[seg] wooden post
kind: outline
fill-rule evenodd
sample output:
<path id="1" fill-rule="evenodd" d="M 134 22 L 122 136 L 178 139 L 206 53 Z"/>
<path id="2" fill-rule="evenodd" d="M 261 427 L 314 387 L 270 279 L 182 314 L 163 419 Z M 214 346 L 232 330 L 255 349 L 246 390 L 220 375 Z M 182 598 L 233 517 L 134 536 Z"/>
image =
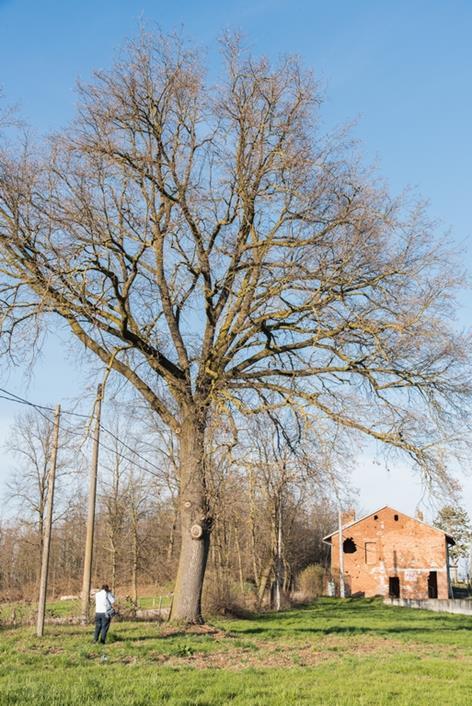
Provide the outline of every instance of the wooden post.
<path id="1" fill-rule="evenodd" d="M 97 475 L 99 452 L 100 424 L 102 393 L 102 385 L 98 385 L 95 405 L 96 419 L 93 440 L 92 458 L 89 477 L 88 496 L 88 505 L 86 535 L 83 576 L 82 592 L 81 596 L 82 608 L 82 622 L 87 623 L 89 619 L 89 604 L 91 584 L 91 577 L 93 550 L 93 545 L 95 518 Z"/>
<path id="2" fill-rule="evenodd" d="M 343 544 L 342 521 L 342 514 L 339 508 L 338 515 L 338 532 L 339 554 L 339 577 L 340 597 L 345 598 L 344 566 Z"/>
<path id="3" fill-rule="evenodd" d="M 275 606 L 277 611 L 279 611 L 281 607 L 281 594 L 282 572 L 282 493 L 279 493 L 277 519 L 278 524 L 277 533 L 277 542 L 276 575 L 276 595 Z"/>
<path id="4" fill-rule="evenodd" d="M 56 472 L 59 432 L 60 404 L 55 409 L 53 440 L 49 472 L 48 475 L 48 495 L 47 500 L 48 504 L 44 530 L 44 535 L 42 557 L 40 580 L 37 621 L 37 637 L 43 637 L 47 591 L 49 560 L 54 499 L 55 480 Z"/>

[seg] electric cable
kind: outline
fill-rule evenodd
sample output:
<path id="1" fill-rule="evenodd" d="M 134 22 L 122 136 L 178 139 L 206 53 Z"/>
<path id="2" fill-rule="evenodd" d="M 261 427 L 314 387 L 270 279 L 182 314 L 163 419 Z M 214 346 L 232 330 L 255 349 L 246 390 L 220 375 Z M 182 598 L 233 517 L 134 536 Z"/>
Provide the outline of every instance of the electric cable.
<path id="1" fill-rule="evenodd" d="M 149 466 L 153 467 L 158 473 L 155 472 L 137 463 L 117 450 L 105 445 L 100 439 L 99 446 L 108 451 L 115 454 L 124 460 L 132 464 L 136 467 L 158 478 L 162 476 L 161 469 L 155 464 L 143 456 L 133 449 L 114 433 L 100 422 L 100 429 L 108 434 L 130 452 Z M 0 394 L 0 399 L 35 408 L 39 414 L 49 421 L 52 421 L 44 413 L 44 411 L 55 412 L 54 408 L 32 402 L 1 387 L 0 392 L 5 394 Z M 91 415 L 87 415 L 74 412 L 61 408 L 61 415 L 68 415 L 75 416 L 89 420 Z M 70 434 L 78 436 L 82 436 L 82 434 L 62 424 L 61 426 Z"/>

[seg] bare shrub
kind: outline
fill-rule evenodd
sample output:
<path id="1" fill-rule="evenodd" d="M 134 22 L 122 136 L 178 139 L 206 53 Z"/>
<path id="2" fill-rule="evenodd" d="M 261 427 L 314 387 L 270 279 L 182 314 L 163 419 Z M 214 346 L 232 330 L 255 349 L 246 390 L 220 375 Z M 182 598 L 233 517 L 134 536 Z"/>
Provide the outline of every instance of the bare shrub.
<path id="1" fill-rule="evenodd" d="M 323 594 L 324 585 L 326 573 L 325 568 L 318 564 L 313 564 L 306 567 L 300 574 L 298 578 L 299 589 L 301 596 L 304 600 L 312 600 L 319 597 Z"/>
<path id="2" fill-rule="evenodd" d="M 242 594 L 239 585 L 230 579 L 218 581 L 212 571 L 209 571 L 206 580 L 203 595 L 203 605 L 205 612 L 211 615 L 221 615 L 245 618 L 254 611 L 256 604 L 256 596 L 254 592 L 250 590 Z"/>

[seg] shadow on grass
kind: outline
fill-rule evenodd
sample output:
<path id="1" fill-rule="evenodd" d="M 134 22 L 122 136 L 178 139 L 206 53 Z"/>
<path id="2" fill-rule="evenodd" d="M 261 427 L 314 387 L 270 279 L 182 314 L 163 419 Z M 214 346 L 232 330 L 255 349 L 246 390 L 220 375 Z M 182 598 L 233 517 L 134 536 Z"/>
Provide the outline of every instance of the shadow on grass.
<path id="1" fill-rule="evenodd" d="M 170 638 L 176 638 L 189 637 L 189 634 L 184 631 L 180 631 L 169 635 L 161 635 L 157 633 L 155 635 L 133 636 L 128 636 L 116 634 L 109 634 L 108 638 L 108 642 L 112 643 L 115 642 L 122 642 L 139 643 L 151 640 L 155 641 L 158 640 L 167 640 Z M 203 637 L 198 635 L 191 635 L 192 638 L 197 637 Z"/>
<path id="2" fill-rule="evenodd" d="M 277 613 L 263 613 L 241 621 L 230 628 L 238 635 L 258 635 L 269 634 L 281 636 L 285 634 L 295 635 L 364 634 L 383 636 L 404 634 L 410 636 L 419 635 L 432 636 L 440 631 L 447 632 L 472 631 L 472 618 L 468 616 L 439 613 L 387 606 L 379 598 L 365 599 L 354 598 L 340 601 L 322 599 L 311 605 Z"/>
<path id="3" fill-rule="evenodd" d="M 438 632 L 438 628 L 433 626 L 428 628 L 420 626 L 416 627 L 407 627 L 402 625 L 397 627 L 380 627 L 376 628 L 366 627 L 344 626 L 333 626 L 324 628 L 318 627 L 307 628 L 307 627 L 294 628 L 293 626 L 285 628 L 250 628 L 238 630 L 238 635 L 261 635 L 265 634 L 278 635 L 288 635 L 292 636 L 301 635 L 328 635 L 333 634 L 360 635 L 364 634 L 384 636 L 390 634 L 399 634 L 418 635 Z M 459 631 L 472 631 L 472 626 L 449 626 L 446 630 L 452 632 Z"/>

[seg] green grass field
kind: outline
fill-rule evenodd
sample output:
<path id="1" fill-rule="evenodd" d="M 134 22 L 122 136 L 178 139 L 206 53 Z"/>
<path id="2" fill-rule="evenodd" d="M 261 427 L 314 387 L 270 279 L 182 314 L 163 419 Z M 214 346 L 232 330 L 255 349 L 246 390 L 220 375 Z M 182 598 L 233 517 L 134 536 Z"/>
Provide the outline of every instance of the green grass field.
<path id="1" fill-rule="evenodd" d="M 20 624 L 24 624 L 35 621 L 37 603 L 13 602 L 8 603 L 0 604 L 0 624 L 10 624 L 17 621 Z M 81 603 L 79 599 L 73 600 L 62 600 L 48 601 L 46 608 L 46 619 L 55 619 L 78 618 L 81 614 Z M 171 596 L 167 594 L 162 596 L 150 597 L 140 597 L 138 600 L 138 608 L 143 609 L 169 608 L 171 601 Z M 125 602 L 121 601 L 120 608 L 125 611 L 130 608 Z"/>
<path id="2" fill-rule="evenodd" d="M 247 620 L 213 620 L 213 631 L 183 632 L 149 623 L 114 622 L 111 627 L 109 643 L 101 649 L 91 643 L 91 630 L 74 625 L 47 626 L 44 639 L 35 638 L 32 628 L 3 629 L 0 635 L 0 705 L 65 706 L 142 706 L 161 704 L 172 706 L 271 705 L 302 704 L 330 706 L 382 706 L 387 704 L 421 706 L 433 704 L 464 706 L 472 705 L 472 617 L 387 607 L 377 600 L 344 600 L 322 599 L 311 607 L 260 616 Z"/>

